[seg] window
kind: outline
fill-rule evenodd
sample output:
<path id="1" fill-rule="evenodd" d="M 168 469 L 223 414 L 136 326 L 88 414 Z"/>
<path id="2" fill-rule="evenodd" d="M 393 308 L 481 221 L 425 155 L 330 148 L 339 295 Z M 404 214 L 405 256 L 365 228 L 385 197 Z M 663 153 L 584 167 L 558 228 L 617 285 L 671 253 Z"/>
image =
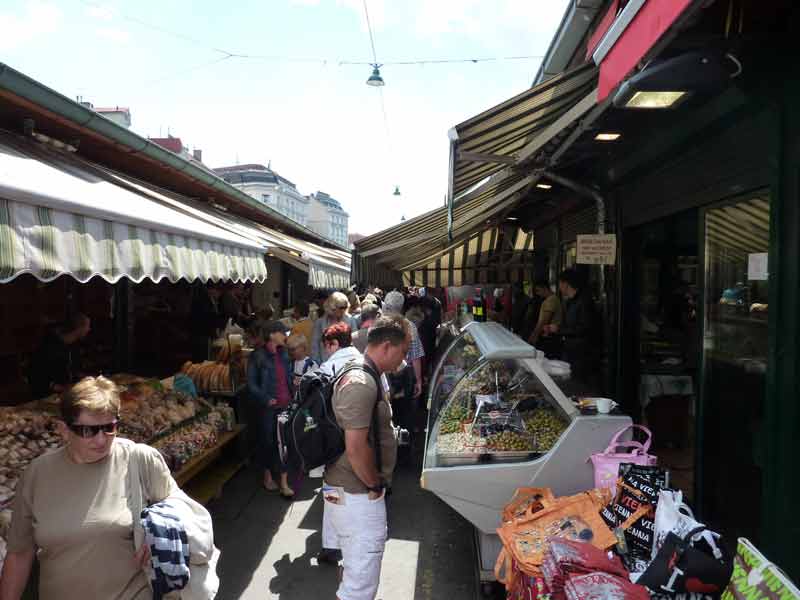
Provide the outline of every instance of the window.
<path id="1" fill-rule="evenodd" d="M 269 194 L 262 194 L 262 195 L 261 199 L 263 203 L 268 204 L 271 202 L 271 195 Z"/>

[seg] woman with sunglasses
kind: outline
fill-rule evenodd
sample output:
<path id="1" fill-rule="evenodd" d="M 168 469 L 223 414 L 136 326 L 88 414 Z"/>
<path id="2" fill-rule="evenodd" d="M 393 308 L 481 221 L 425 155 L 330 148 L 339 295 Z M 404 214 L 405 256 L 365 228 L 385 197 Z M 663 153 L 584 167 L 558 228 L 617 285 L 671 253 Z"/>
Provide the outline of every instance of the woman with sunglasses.
<path id="1" fill-rule="evenodd" d="M 61 400 L 62 421 L 59 426 L 66 443 L 59 449 L 45 454 L 31 462 L 17 486 L 8 541 L 8 553 L 0 579 L 0 600 L 19 600 L 26 585 L 36 553 L 40 562 L 39 598 L 43 600 L 99 599 L 140 600 L 153 598 L 148 578 L 143 569 L 150 561 L 149 545 L 143 544 L 139 552 L 134 551 L 132 512 L 128 505 L 127 474 L 133 441 L 116 437 L 119 422 L 120 400 L 118 386 L 103 377 L 86 377 L 63 394 Z M 137 455 L 143 487 L 157 497 L 149 499 L 156 503 L 170 495 L 177 486 L 158 451 L 151 448 Z"/>

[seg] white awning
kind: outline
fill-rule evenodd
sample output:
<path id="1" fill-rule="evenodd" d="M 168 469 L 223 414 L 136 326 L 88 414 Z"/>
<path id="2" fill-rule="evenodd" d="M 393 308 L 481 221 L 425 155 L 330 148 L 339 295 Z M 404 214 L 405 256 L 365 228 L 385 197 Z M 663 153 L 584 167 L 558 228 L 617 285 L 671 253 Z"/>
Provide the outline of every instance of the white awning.
<path id="1" fill-rule="evenodd" d="M 234 231 L 252 239 L 257 239 L 268 247 L 268 252 L 273 254 L 282 261 L 309 274 L 308 284 L 319 289 L 342 289 L 350 286 L 350 273 L 351 255 L 346 251 L 328 248 L 302 240 L 260 224 L 249 222 L 233 217 L 229 217 L 230 221 L 235 227 Z"/>
<path id="2" fill-rule="evenodd" d="M 195 280 L 263 281 L 267 274 L 263 256 L 267 246 L 221 224 L 218 217 L 197 207 L 160 194 L 71 156 L 48 150 L 32 142 L 4 135 L 0 139 L 0 282 L 7 282 L 26 272 L 43 281 L 53 280 L 61 275 L 69 275 L 84 282 L 98 275 L 110 283 L 125 277 L 137 282 L 144 279 Z"/>

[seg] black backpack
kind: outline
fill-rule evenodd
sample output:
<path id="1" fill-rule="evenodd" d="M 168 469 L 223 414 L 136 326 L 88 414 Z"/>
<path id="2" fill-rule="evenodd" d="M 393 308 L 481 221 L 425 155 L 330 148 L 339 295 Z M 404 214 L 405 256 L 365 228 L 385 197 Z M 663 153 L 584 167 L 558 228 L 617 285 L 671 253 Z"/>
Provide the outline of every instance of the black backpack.
<path id="1" fill-rule="evenodd" d="M 346 373 L 356 370 L 362 370 L 374 377 L 378 390 L 375 407 L 373 411 L 371 429 L 374 436 L 377 431 L 377 404 L 381 398 L 381 386 L 380 376 L 368 365 L 358 362 L 348 363 L 338 374 L 331 375 L 319 369 L 308 372 L 302 376 L 293 404 L 279 419 L 279 447 L 284 463 L 305 473 L 320 466 L 332 464 L 345 452 L 345 441 L 344 432 L 336 420 L 332 404 L 334 390 L 337 383 Z M 381 467 L 380 446 L 376 438 L 374 444 L 376 451 L 376 465 L 379 472 Z"/>

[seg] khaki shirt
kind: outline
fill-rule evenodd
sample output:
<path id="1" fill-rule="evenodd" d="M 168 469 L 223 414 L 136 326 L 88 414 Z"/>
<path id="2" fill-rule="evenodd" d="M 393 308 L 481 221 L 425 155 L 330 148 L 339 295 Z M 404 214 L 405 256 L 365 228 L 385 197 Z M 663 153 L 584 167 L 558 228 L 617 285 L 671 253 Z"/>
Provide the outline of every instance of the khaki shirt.
<path id="1" fill-rule="evenodd" d="M 375 410 L 378 388 L 372 375 L 361 370 L 354 370 L 344 375 L 334 390 L 333 407 L 338 424 L 345 430 L 367 429 L 371 427 L 373 410 Z M 391 483 L 397 455 L 397 446 L 391 422 L 392 412 L 388 399 L 388 392 L 384 389 L 377 407 L 378 413 L 378 439 L 381 446 L 382 478 L 387 484 Z M 359 494 L 367 493 L 366 485 L 356 475 L 345 453 L 325 469 L 325 482 L 329 485 L 341 487 L 348 493 Z M 369 433 L 370 448 L 374 448 L 374 432 Z"/>
<path id="2" fill-rule="evenodd" d="M 45 454 L 31 462 L 20 481 L 14 501 L 13 514 L 8 540 L 8 549 L 11 553 L 39 548 L 40 573 L 39 582 L 39 597 L 43 600 L 83 600 L 89 598 L 116 600 L 145 600 L 153 597 L 147 577 L 134 563 L 133 518 L 127 500 L 127 474 L 130 451 L 134 445 L 130 440 L 116 439 L 108 457 L 96 463 L 76 465 L 63 448 Z M 156 449 L 152 449 L 152 455 L 140 463 L 140 475 L 151 492 L 162 497 L 152 499 L 159 502 L 173 491 L 175 484 L 166 465 Z"/>
<path id="3" fill-rule="evenodd" d="M 543 302 L 540 309 L 539 320 L 539 325 L 556 325 L 560 326 L 562 322 L 562 307 L 559 298 L 554 294 L 550 294 Z"/>

